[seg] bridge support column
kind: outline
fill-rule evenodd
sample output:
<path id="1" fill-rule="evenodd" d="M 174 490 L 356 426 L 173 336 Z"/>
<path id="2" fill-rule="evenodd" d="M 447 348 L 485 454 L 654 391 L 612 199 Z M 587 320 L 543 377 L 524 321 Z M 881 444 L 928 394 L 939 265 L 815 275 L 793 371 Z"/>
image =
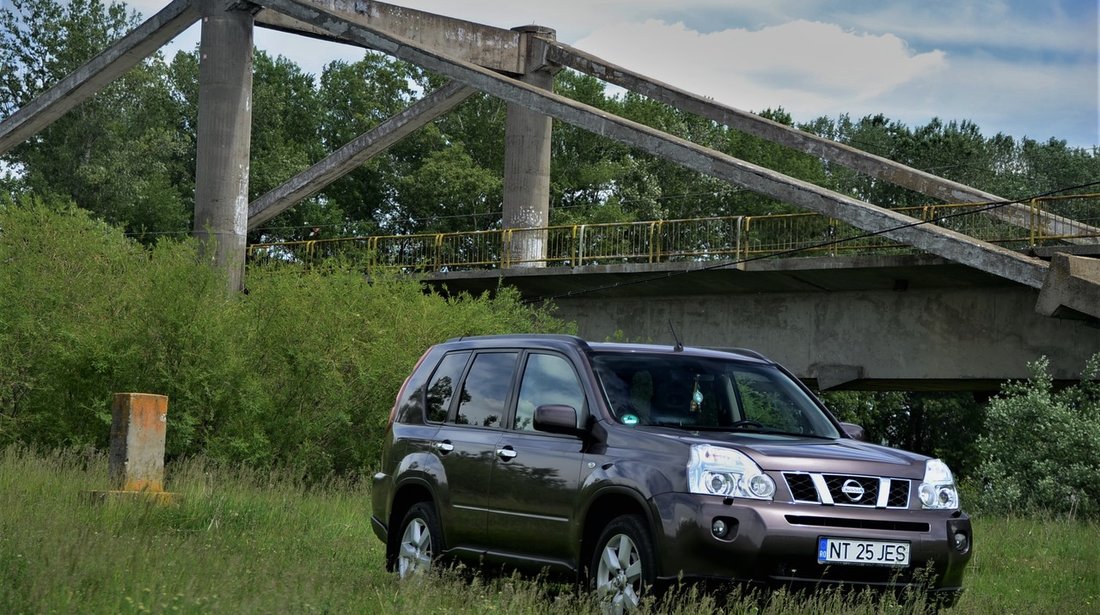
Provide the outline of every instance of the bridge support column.
<path id="1" fill-rule="evenodd" d="M 549 221 L 549 195 L 552 121 L 550 117 L 516 104 L 508 104 L 506 121 L 503 210 L 503 228 L 510 229 L 545 227 Z M 533 25 L 514 28 L 524 35 L 528 71 L 520 78 L 524 82 L 549 91 L 553 90 L 554 71 L 547 65 L 545 59 L 548 47 L 541 39 L 555 40 L 555 30 Z M 545 267 L 546 247 L 546 231 L 514 233 L 508 248 L 507 261 L 517 267 Z"/>
<path id="2" fill-rule="evenodd" d="M 194 234 L 202 243 L 202 254 L 211 264 L 227 271 L 229 292 L 235 292 L 242 287 L 247 234 L 253 38 L 253 14 L 244 10 L 224 10 L 225 3 L 212 0 L 201 0 L 201 26 Z"/>

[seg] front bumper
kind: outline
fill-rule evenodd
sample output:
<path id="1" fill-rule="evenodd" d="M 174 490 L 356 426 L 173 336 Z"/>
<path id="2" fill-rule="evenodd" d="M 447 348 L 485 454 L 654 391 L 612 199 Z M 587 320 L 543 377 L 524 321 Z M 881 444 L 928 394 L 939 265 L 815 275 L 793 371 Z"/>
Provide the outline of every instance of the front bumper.
<path id="1" fill-rule="evenodd" d="M 972 552 L 972 532 L 969 517 L 957 511 L 902 510 L 753 501 L 682 493 L 667 493 L 651 499 L 657 529 L 655 538 L 661 578 L 685 577 L 796 584 L 839 584 L 868 587 L 899 588 L 918 586 L 928 591 L 953 595 L 961 591 L 963 574 Z M 842 564 L 821 564 L 816 561 L 819 537 L 909 542 L 911 563 L 906 567 Z M 721 517 L 730 529 L 726 537 L 719 539 L 711 533 L 712 522 Z M 968 546 L 963 553 L 954 547 L 953 537 L 957 531 L 966 534 Z"/>

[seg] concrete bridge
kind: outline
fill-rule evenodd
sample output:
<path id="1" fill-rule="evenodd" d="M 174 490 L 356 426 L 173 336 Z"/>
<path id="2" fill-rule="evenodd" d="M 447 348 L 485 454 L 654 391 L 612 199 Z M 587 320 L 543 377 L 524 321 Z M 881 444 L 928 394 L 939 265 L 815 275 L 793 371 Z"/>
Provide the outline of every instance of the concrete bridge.
<path id="1" fill-rule="evenodd" d="M 771 356 L 820 388 L 995 391 L 1004 380 L 1027 378 L 1027 362 L 1047 356 L 1056 379 L 1075 380 L 1092 354 L 1100 351 L 1100 321 L 1091 317 L 1074 319 L 1043 317 L 1035 309 L 1041 294 L 1036 289 L 863 233 L 857 228 L 815 214 L 740 216 L 411 235 L 356 237 L 251 245 L 252 259 L 274 258 L 309 263 L 336 255 L 371 273 L 384 270 L 417 274 L 440 292 L 482 294 L 506 285 L 516 287 L 528 301 L 553 300 L 563 318 L 576 322 L 582 337 L 598 340 L 615 337 L 672 344 L 671 323 L 687 343 L 726 347 L 750 347 Z M 1066 245 L 1067 237 L 1046 235 L 1039 226 L 1017 230 L 987 223 L 968 204 L 902 208 L 901 212 L 1043 259 L 1069 252 L 1100 256 L 1100 245 Z M 1061 205 L 1090 220 L 1100 219 L 1099 193 L 1071 199 L 1043 198 L 1029 204 L 1037 211 L 1057 212 Z M 527 234 L 539 236 L 547 248 L 538 261 L 517 261 L 507 245 Z"/>
<path id="2" fill-rule="evenodd" d="M 1026 379 L 1028 362 L 1046 355 L 1057 380 L 1076 380 L 1091 355 L 1100 351 L 1100 327 L 1096 321 L 1049 318 L 1035 312 L 1039 291 L 930 255 L 864 255 L 763 260 L 717 268 L 713 262 L 686 266 L 682 263 L 603 265 L 575 268 L 480 270 L 425 274 L 430 284 L 446 292 L 491 292 L 501 284 L 513 285 L 532 301 L 552 297 L 560 317 L 576 322 L 580 336 L 597 340 L 620 336 L 631 340 L 673 344 L 670 322 L 686 345 L 753 348 L 784 364 L 801 378 L 822 389 L 995 391 L 1005 379 Z"/>
<path id="3" fill-rule="evenodd" d="M 700 293 L 701 284 L 667 289 L 662 298 L 593 292 L 557 300 L 581 320 L 584 333 L 595 336 L 598 319 L 633 336 L 659 339 L 657 321 L 671 317 L 691 343 L 756 345 L 827 386 L 850 383 L 958 380 L 975 382 L 1023 375 L 1015 358 L 989 370 L 1017 345 L 1021 355 L 1049 354 L 1065 375 L 1098 343 L 1088 324 L 1043 319 L 1047 316 L 1100 317 L 1100 261 L 1071 252 L 1096 244 L 1100 231 L 1090 223 L 1035 209 L 715 102 L 557 42 L 552 29 L 536 26 L 505 29 L 367 0 L 175 0 L 136 29 L 0 123 L 0 155 L 29 138 L 201 19 L 194 235 L 210 248 L 213 264 L 226 269 L 230 291 L 241 288 L 248 230 L 313 194 L 479 91 L 508 102 L 502 222 L 506 230 L 544 226 L 548 217 L 551 118 L 572 124 L 730 183 L 924 251 L 934 262 L 845 267 L 868 276 L 831 287 L 835 267 L 810 275 L 740 268 L 708 271 L 709 283 L 731 288 L 776 285 L 772 295 L 742 292 Z M 450 82 L 249 204 L 248 197 L 253 28 L 260 25 L 376 50 L 448 77 Z M 982 204 L 979 214 L 1021 228 L 1037 222 L 1043 234 L 1068 238 L 1051 262 L 777 173 L 552 93 L 554 72 L 571 68 L 722 124 L 949 203 Z M 531 266 L 547 258 L 547 237 L 534 232 L 508 243 L 512 262 Z M 981 344 L 941 369 L 911 370 L 912 364 L 938 365 L 949 349 L 973 338 Z M 547 284 L 559 274 L 515 269 L 505 273 L 504 281 Z M 585 277 L 650 275 L 626 270 L 585 273 Z M 948 314 L 957 314 L 950 327 L 939 322 Z M 625 327 L 649 319 L 651 327 Z M 450 284 L 458 284 L 458 274 L 446 274 Z M 881 279 L 891 279 L 888 289 L 878 288 Z M 865 348 L 861 356 L 844 349 Z M 981 280 L 962 285 L 956 279 Z"/>

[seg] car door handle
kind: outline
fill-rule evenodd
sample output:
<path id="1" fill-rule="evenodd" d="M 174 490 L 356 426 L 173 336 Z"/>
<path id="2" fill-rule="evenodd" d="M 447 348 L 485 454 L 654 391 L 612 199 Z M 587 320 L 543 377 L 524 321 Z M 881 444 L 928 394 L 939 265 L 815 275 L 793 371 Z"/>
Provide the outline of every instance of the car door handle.
<path id="1" fill-rule="evenodd" d="M 513 459 L 517 456 L 517 452 L 509 446 L 503 448 L 497 449 L 496 454 L 497 452 L 498 457 L 505 461 Z"/>
<path id="2" fill-rule="evenodd" d="M 432 444 L 436 450 L 442 454 L 446 454 L 454 450 L 454 445 L 448 441 L 440 441 Z"/>

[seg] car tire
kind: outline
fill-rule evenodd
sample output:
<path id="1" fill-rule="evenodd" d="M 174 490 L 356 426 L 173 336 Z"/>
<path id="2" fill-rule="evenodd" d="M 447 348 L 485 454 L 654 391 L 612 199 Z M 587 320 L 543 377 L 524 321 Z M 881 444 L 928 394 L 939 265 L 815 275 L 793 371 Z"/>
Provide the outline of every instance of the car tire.
<path id="1" fill-rule="evenodd" d="M 418 502 L 409 509 L 400 526 L 400 532 L 394 553 L 394 571 L 403 579 L 428 573 L 443 550 L 442 534 L 437 514 L 432 504 L 428 502 Z"/>
<path id="2" fill-rule="evenodd" d="M 589 585 L 599 601 L 601 612 L 617 615 L 637 611 L 644 593 L 653 586 L 656 572 L 654 552 L 651 539 L 643 518 L 637 515 L 623 515 L 612 520 L 605 528 L 598 539 L 589 568 Z"/>

